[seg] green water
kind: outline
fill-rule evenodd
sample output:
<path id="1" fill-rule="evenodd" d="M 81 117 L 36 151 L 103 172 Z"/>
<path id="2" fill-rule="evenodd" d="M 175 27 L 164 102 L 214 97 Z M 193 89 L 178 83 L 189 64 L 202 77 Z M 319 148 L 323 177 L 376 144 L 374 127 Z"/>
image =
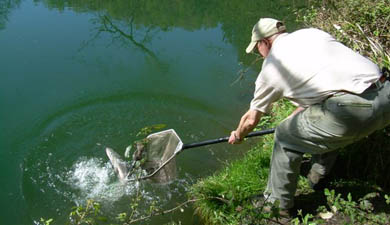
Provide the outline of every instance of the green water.
<path id="1" fill-rule="evenodd" d="M 146 198 L 141 207 L 147 207 L 150 202 L 157 201 L 159 207 L 166 209 L 186 200 L 186 188 L 198 179 L 211 174 L 223 166 L 223 162 L 242 156 L 253 141 L 234 148 L 225 144 L 221 144 L 188 150 L 177 157 L 178 179 L 168 185 L 161 185 L 144 182 L 137 184 L 124 185 L 118 182 L 104 152 L 105 145 L 111 147 L 122 155 L 126 147 L 137 139 L 136 135 L 141 128 L 155 124 L 164 124 L 176 130 L 184 143 L 200 141 L 227 135 L 235 128 L 242 113 L 246 111 L 254 88 L 253 82 L 261 64 L 257 63 L 247 73 L 244 80 L 233 85 L 240 70 L 248 68 L 255 57 L 244 54 L 244 50 L 249 41 L 252 27 L 259 17 L 277 17 L 286 21 L 289 27 L 293 27 L 290 6 L 297 7 L 297 3 L 293 1 L 287 5 L 286 1 L 139 1 L 123 0 L 109 1 L 99 0 L 91 1 L 71 0 L 65 1 L 43 0 L 28 1 L 18 0 L 0 0 L 0 179 L 0 224 L 32 224 L 42 218 L 53 218 L 56 224 L 63 224 L 72 206 L 85 203 L 86 199 L 93 199 L 101 203 L 106 214 L 113 217 L 117 213 L 125 211 L 136 191 L 141 191 Z M 199 224 L 199 220 L 189 208 L 182 213 L 154 218 L 147 224 L 162 224 L 172 220 L 181 221 L 185 224 Z"/>

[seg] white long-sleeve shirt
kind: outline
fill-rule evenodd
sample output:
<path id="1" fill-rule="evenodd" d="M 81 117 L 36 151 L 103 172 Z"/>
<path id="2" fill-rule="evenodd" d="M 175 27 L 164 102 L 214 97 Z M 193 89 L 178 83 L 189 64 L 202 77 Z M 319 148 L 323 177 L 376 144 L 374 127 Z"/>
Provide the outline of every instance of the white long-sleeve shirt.
<path id="1" fill-rule="evenodd" d="M 296 31 L 289 34 L 287 33 L 279 35 L 274 41 L 271 49 L 263 64 L 262 69 L 256 81 L 256 87 L 253 100 L 251 102 L 250 108 L 266 113 L 269 112 L 272 103 L 281 98 L 284 97 L 304 107 L 321 102 L 329 96 L 340 91 L 347 91 L 353 93 L 360 94 L 373 83 L 378 80 L 381 74 L 379 67 L 368 59 L 353 51 L 334 39 L 331 35 L 318 29 L 310 28 Z"/>

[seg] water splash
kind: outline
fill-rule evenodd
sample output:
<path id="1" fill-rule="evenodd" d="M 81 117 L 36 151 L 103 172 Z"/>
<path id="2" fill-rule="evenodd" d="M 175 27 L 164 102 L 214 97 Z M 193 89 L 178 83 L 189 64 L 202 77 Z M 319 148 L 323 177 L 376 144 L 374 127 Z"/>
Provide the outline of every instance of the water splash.
<path id="1" fill-rule="evenodd" d="M 76 191 L 73 195 L 74 201 L 78 204 L 84 203 L 88 198 L 100 202 L 111 203 L 117 201 L 122 197 L 134 193 L 139 184 L 137 182 L 130 185 L 119 181 L 118 180 L 110 163 L 108 162 L 104 162 L 100 159 L 96 158 L 80 158 L 66 174 L 65 182 Z"/>

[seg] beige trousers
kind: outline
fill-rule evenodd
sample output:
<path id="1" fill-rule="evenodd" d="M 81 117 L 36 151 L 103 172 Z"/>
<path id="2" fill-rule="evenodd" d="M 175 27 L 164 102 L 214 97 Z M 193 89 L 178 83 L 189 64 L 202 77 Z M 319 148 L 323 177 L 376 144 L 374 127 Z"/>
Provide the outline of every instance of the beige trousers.
<path id="1" fill-rule="evenodd" d="M 337 155 L 337 149 L 344 147 L 370 134 L 376 130 L 381 129 L 390 124 L 390 82 L 386 81 L 381 87 L 369 89 L 359 95 L 344 93 L 337 94 L 320 104 L 313 105 L 292 117 L 285 120 L 276 128 L 275 135 L 275 142 L 271 160 L 271 166 L 268 180 L 268 184 L 264 194 L 267 199 L 272 202 L 279 200 L 279 208 L 286 209 L 293 207 L 296 188 L 303 153 L 308 153 L 313 154 L 313 162 L 312 169 L 320 174 L 324 175 L 328 173 L 333 165 Z"/>

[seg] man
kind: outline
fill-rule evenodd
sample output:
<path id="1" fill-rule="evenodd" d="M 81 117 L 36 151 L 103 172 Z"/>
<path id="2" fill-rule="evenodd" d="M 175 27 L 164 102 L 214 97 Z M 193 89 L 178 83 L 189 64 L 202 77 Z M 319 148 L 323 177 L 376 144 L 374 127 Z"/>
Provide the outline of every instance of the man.
<path id="1" fill-rule="evenodd" d="M 255 128 L 262 115 L 270 111 L 272 103 L 283 97 L 288 99 L 299 106 L 292 114 L 277 126 L 275 133 L 275 142 L 272 155 L 270 172 L 266 189 L 264 194 L 267 201 L 274 202 L 278 199 L 280 209 L 286 211 L 293 207 L 297 181 L 303 153 L 313 154 L 312 161 L 312 166 L 308 176 L 310 182 L 313 187 L 329 172 L 337 155 L 336 150 L 354 142 L 367 135 L 390 124 L 390 83 L 374 63 L 338 42 L 330 35 L 320 30 L 312 28 L 299 30 L 292 33 L 287 33 L 284 24 L 277 20 L 269 18 L 262 18 L 253 26 L 251 41 L 245 52 L 250 53 L 256 50 L 264 57 L 262 68 L 257 80 L 253 99 L 250 104 L 250 108 L 242 117 L 236 130 L 232 131 L 229 140 L 229 144 L 239 144 L 246 135 Z"/>

